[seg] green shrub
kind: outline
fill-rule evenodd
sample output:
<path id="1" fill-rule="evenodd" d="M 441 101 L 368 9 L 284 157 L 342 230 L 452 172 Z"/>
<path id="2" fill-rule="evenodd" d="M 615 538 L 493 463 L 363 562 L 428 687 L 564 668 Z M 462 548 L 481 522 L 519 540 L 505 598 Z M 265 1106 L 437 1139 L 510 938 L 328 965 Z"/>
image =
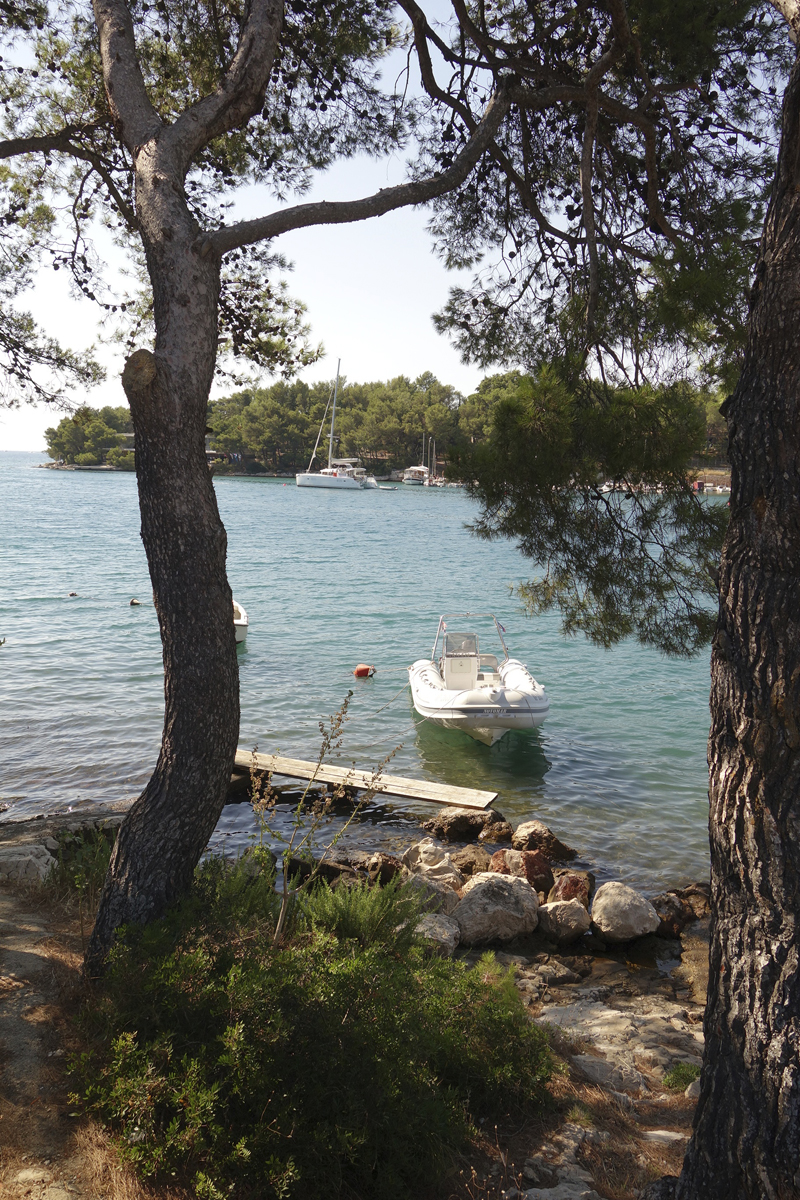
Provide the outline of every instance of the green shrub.
<path id="1" fill-rule="evenodd" d="M 117 1132 L 123 1154 L 145 1174 L 179 1175 L 202 1197 L 333 1198 L 345 1196 L 392 1200 L 417 1196 L 444 1175 L 480 1120 L 541 1105 L 550 1066 L 545 1037 L 528 1019 L 511 978 L 488 954 L 475 969 L 425 954 L 409 932 L 418 914 L 405 888 L 316 890 L 295 909 L 292 942 L 272 945 L 277 899 L 270 873 L 257 874 L 247 859 L 231 870 L 211 861 L 200 870 L 192 894 L 162 921 L 126 935 L 113 954 L 108 976 L 91 1016 L 96 1048 L 74 1065 L 85 1106 Z"/>
<path id="2" fill-rule="evenodd" d="M 664 1074 L 662 1082 L 667 1089 L 673 1091 L 684 1091 L 690 1083 L 699 1078 L 701 1073 L 701 1068 L 697 1065 L 682 1063 L 677 1063 Z"/>
<path id="3" fill-rule="evenodd" d="M 94 913 L 108 868 L 111 853 L 115 839 L 115 830 L 102 826 L 85 828 L 77 833 L 63 832 L 57 838 L 59 845 L 55 863 L 47 880 L 47 888 L 62 900 L 77 899 L 86 905 L 87 911 Z"/>
<path id="4" fill-rule="evenodd" d="M 335 933 L 339 938 L 354 939 L 363 948 L 375 945 L 382 945 L 402 952 L 408 950 L 415 940 L 414 929 L 419 913 L 418 893 L 394 879 L 382 888 L 371 887 L 365 882 L 350 887 L 340 886 L 334 889 L 325 884 L 316 887 L 301 901 L 303 916 L 310 928 Z"/>

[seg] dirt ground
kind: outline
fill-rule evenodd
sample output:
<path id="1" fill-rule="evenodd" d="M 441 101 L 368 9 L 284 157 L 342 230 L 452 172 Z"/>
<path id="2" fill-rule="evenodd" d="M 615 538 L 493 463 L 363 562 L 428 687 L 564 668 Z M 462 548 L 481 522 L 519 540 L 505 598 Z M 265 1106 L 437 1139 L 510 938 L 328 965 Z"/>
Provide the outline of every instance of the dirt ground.
<path id="1" fill-rule="evenodd" d="M 78 914 L 48 904 L 31 889 L 0 887 L 0 1125 L 0 1194 L 3 1198 L 30 1197 L 37 1200 L 177 1200 L 180 1194 L 171 1189 L 156 1192 L 139 1184 L 128 1169 L 122 1168 L 103 1130 L 78 1115 L 70 1099 L 66 1061 L 81 1048 L 74 1018 L 81 1000 L 83 984 L 79 973 L 82 959 L 81 929 Z"/>

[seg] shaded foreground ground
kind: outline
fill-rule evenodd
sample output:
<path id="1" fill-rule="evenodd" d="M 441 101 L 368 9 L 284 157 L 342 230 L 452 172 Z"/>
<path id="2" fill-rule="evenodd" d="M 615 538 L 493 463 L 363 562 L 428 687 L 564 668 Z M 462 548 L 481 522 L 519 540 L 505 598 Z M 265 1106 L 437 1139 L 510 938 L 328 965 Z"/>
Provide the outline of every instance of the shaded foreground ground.
<path id="1" fill-rule="evenodd" d="M 555 956 L 528 946 L 517 955 L 498 954 L 517 969 L 517 983 L 533 1016 L 549 1022 L 560 1065 L 551 1085 L 553 1108 L 540 1119 L 521 1128 L 484 1128 L 470 1155 L 457 1163 L 448 1186 L 429 1193 L 429 1200 L 514 1196 L 515 1191 L 560 1200 L 580 1200 L 598 1195 L 613 1200 L 632 1200 L 651 1178 L 679 1172 L 695 1102 L 663 1091 L 661 1079 L 668 1064 L 696 1059 L 705 987 L 703 929 L 696 927 L 686 942 L 682 965 L 671 973 L 617 956 Z M 83 997 L 80 970 L 83 937 L 78 915 L 48 901 L 35 888 L 8 885 L 0 889 L 0 1063 L 4 1083 L 0 1095 L 0 1182 L 4 1196 L 50 1200 L 82 1197 L 115 1200 L 182 1200 L 189 1192 L 140 1184 L 120 1162 L 105 1132 L 79 1115 L 69 1101 L 68 1056 L 81 1048 L 74 1018 Z M 598 1065 L 638 1075 L 628 1092 L 618 1091 L 620 1075 L 600 1085 L 592 1081 Z"/>

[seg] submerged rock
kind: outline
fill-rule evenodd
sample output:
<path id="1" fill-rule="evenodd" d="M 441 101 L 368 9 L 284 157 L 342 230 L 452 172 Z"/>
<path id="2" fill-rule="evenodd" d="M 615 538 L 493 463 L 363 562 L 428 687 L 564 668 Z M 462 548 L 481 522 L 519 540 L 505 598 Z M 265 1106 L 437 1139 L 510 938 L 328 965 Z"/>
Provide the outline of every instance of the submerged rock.
<path id="1" fill-rule="evenodd" d="M 462 942 L 469 945 L 497 940 L 506 941 L 516 936 L 532 932 L 537 927 L 539 902 L 535 892 L 523 878 L 501 875 L 492 872 L 475 875 L 465 883 L 463 898 L 452 913 L 460 928 Z"/>
<path id="2" fill-rule="evenodd" d="M 549 902 L 539 907 L 539 930 L 559 943 L 566 944 L 573 942 L 588 932 L 590 925 L 590 918 L 587 910 L 578 898 L 565 901 Z"/>
<path id="3" fill-rule="evenodd" d="M 660 923 L 654 933 L 663 938 L 674 938 L 679 936 L 688 925 L 697 919 L 691 905 L 674 892 L 668 892 L 652 897 L 650 901 L 660 919 Z"/>
<path id="4" fill-rule="evenodd" d="M 433 836 L 443 841 L 476 841 L 483 831 L 491 826 L 506 823 L 502 814 L 492 809 L 483 811 L 472 809 L 451 808 L 442 811 L 433 818 L 423 823 L 422 827 Z"/>
<path id="5" fill-rule="evenodd" d="M 694 882 L 681 889 L 673 889 L 676 895 L 683 901 L 689 904 L 698 920 L 702 919 L 709 915 L 711 891 L 709 883 Z"/>
<path id="6" fill-rule="evenodd" d="M 621 943 L 652 933 L 659 927 L 660 919 L 653 905 L 640 894 L 628 886 L 616 881 L 603 884 L 596 893 L 591 912 L 592 924 L 607 943 Z"/>
<path id="7" fill-rule="evenodd" d="M 560 841 L 544 823 L 538 820 L 532 820 L 520 824 L 514 832 L 512 839 L 513 848 L 519 850 L 540 850 L 550 862 L 557 862 L 570 861 L 577 856 L 577 852 L 573 849 Z"/>

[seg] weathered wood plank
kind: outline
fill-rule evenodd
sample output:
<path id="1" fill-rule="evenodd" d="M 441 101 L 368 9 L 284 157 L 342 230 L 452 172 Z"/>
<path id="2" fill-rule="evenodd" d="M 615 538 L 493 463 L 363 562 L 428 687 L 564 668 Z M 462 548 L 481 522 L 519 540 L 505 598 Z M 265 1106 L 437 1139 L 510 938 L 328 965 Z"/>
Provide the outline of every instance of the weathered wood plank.
<path id="1" fill-rule="evenodd" d="M 371 773 L 325 763 L 321 764 L 274 755 L 255 754 L 256 769 L 295 778 L 310 779 L 324 783 L 344 784 L 357 788 L 375 787 L 375 792 L 457 807 L 485 809 L 497 798 L 498 793 L 382 774 L 376 782 Z M 235 767 L 239 770 L 249 770 L 254 757 L 250 752 L 241 750 L 236 753 Z"/>

